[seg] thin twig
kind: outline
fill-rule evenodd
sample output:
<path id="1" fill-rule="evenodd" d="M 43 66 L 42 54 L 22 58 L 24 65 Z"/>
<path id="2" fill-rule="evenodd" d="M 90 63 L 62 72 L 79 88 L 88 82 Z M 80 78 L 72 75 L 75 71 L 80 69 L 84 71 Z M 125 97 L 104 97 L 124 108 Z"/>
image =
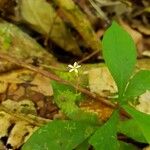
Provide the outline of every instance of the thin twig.
<path id="1" fill-rule="evenodd" d="M 92 57 L 101 52 L 99 51 L 101 50 L 96 50 L 98 51 L 95 51 L 83 58 L 82 60 L 78 61 L 78 64 L 80 64 L 88 60 Z"/>
<path id="2" fill-rule="evenodd" d="M 106 99 L 106 98 L 100 96 L 94 93 L 93 93 L 86 89 L 80 86 L 76 85 L 73 84 L 66 80 L 61 79 L 61 78 L 54 74 L 48 71 L 42 69 L 38 67 L 36 67 L 30 64 L 28 64 L 16 58 L 4 53 L 0 53 L 0 58 L 4 59 L 10 62 L 20 66 L 24 68 L 26 68 L 37 73 L 39 73 L 46 77 L 50 78 L 51 79 L 59 82 L 60 83 L 69 85 L 73 87 L 82 93 L 83 93 L 88 96 L 103 103 L 104 104 L 112 108 L 115 108 L 116 106 L 116 105 L 107 100 Z"/>

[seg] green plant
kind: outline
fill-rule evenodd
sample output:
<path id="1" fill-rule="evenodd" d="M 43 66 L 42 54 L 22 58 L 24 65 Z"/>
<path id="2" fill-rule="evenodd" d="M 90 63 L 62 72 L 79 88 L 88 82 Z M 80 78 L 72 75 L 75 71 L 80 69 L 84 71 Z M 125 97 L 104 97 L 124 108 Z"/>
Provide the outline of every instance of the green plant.
<path id="1" fill-rule="evenodd" d="M 136 49 L 133 41 L 129 34 L 117 24 L 118 23 L 113 22 L 110 28 L 105 32 L 104 37 L 102 42 L 103 56 L 112 76 L 114 79 L 118 88 L 117 106 L 110 118 L 105 124 L 100 123 L 94 114 L 89 114 L 85 112 L 80 110 L 78 106 L 78 102 L 82 99 L 81 95 L 76 93 L 72 87 L 66 85 L 62 85 L 56 82 L 52 82 L 54 89 L 54 101 L 69 119 L 63 121 L 59 120 L 55 120 L 42 127 L 36 132 L 35 132 L 22 148 L 24 150 L 52 150 L 87 150 L 91 144 L 95 150 L 111 150 L 136 149 L 133 145 L 122 142 L 117 139 L 117 133 L 121 133 L 129 137 L 138 142 L 146 143 L 150 143 L 150 115 L 138 111 L 128 104 L 132 102 L 134 98 L 140 95 L 146 91 L 150 89 L 150 71 L 144 70 L 138 72 L 134 75 L 134 70 L 136 62 Z M 132 117 L 123 121 L 119 118 L 120 113 L 123 109 Z"/>

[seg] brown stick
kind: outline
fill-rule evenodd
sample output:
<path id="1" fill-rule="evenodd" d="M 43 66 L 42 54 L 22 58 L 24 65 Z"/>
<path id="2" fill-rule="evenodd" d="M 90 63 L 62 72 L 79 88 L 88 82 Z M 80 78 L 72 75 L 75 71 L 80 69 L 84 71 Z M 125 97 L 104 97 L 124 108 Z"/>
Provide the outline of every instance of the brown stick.
<path id="1" fill-rule="evenodd" d="M 38 67 L 36 67 L 30 64 L 28 64 L 18 59 L 16 59 L 16 58 L 4 53 L 0 53 L 0 58 L 4 59 L 10 62 L 20 66 L 24 68 L 26 68 L 37 73 L 39 73 L 46 77 L 50 78 L 51 79 L 59 82 L 60 83 L 70 85 L 82 93 L 83 93 L 88 96 L 103 103 L 104 104 L 112 108 L 115 108 L 116 106 L 116 105 L 107 100 L 106 99 L 106 98 L 96 95 L 98 94 L 93 93 L 86 89 L 80 86 L 76 85 L 73 84 L 66 80 L 61 79 L 61 78 L 54 74 L 48 71 L 42 69 Z"/>
<path id="2" fill-rule="evenodd" d="M 92 53 L 88 55 L 79 61 L 78 60 L 78 64 L 80 64 L 88 60 L 97 54 L 100 53 L 100 50 L 96 50 L 98 51 L 95 51 Z"/>

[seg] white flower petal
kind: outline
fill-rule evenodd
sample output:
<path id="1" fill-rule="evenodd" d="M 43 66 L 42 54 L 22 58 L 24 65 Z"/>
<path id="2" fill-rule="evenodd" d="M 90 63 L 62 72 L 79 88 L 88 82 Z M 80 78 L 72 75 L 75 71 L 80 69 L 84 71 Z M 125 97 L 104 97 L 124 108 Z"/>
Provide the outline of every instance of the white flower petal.
<path id="1" fill-rule="evenodd" d="M 69 72 L 73 72 L 74 70 L 75 69 L 70 69 Z"/>
<path id="2" fill-rule="evenodd" d="M 70 68 L 69 72 L 73 72 L 74 71 L 77 75 L 78 73 L 78 68 L 80 68 L 82 66 L 77 64 L 79 63 L 75 62 L 73 63 L 75 64 L 71 65 L 69 63 L 68 67 Z"/>
<path id="3" fill-rule="evenodd" d="M 78 64 L 76 61 L 73 66 L 75 67 L 79 65 Z"/>
<path id="4" fill-rule="evenodd" d="M 78 73 L 78 70 L 76 69 L 74 69 L 75 73 Z"/>
<path id="5" fill-rule="evenodd" d="M 74 68 L 74 66 L 70 65 L 67 66 L 70 68 Z"/>
<path id="6" fill-rule="evenodd" d="M 78 65 L 77 67 L 76 65 L 76 68 L 80 68 L 81 66 L 82 65 Z"/>

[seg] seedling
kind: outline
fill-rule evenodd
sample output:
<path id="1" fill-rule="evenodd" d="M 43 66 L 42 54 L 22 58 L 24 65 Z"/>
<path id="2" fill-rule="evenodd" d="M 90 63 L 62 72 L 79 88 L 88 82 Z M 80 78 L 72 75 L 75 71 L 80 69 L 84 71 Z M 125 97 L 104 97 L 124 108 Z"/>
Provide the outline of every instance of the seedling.
<path id="1" fill-rule="evenodd" d="M 34 150 L 32 149 L 41 150 L 88 150 L 90 145 L 96 150 L 110 150 L 131 149 L 136 149 L 133 145 L 122 142 L 117 139 L 117 134 L 121 133 L 134 140 L 138 142 L 146 143 L 150 144 L 150 115 L 137 111 L 135 108 L 129 105 L 134 99 L 148 90 L 150 90 L 150 71 L 146 70 L 141 70 L 135 74 L 134 72 L 136 61 L 136 48 L 134 43 L 130 35 L 121 27 L 114 21 L 105 33 L 102 42 L 103 56 L 106 64 L 112 76 L 115 81 L 118 88 L 118 97 L 117 101 L 118 105 L 111 116 L 109 120 L 103 124 L 99 123 L 96 117 L 91 114 L 86 113 L 80 110 L 77 103 L 81 98 L 81 96 L 77 94 L 73 88 L 53 82 L 54 92 L 54 99 L 59 108 L 68 116 L 69 120 L 60 121 L 55 120 L 42 127 L 32 135 L 30 139 L 25 143 L 22 149 L 25 150 Z M 120 120 L 119 113 L 123 108 L 132 118 L 124 120 L 125 121 Z"/>

